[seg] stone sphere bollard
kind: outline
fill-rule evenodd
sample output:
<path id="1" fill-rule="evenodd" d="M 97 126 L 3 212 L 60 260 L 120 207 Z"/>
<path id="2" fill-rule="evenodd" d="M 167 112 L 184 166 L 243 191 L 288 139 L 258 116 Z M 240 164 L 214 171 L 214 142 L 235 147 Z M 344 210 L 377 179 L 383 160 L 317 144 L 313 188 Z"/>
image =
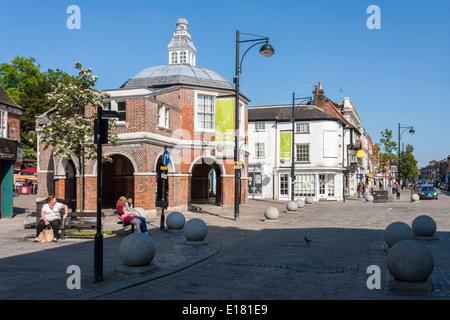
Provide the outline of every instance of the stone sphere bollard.
<path id="1" fill-rule="evenodd" d="M 266 208 L 264 212 L 265 218 L 268 220 L 276 221 L 277 220 L 279 216 L 279 212 L 277 208 L 272 206 L 270 206 Z"/>
<path id="2" fill-rule="evenodd" d="M 186 223 L 184 227 L 184 235 L 186 239 L 186 240 L 185 244 L 190 245 L 202 245 L 207 244 L 205 240 L 204 240 L 206 237 L 208 233 L 208 229 L 206 223 L 202 220 L 197 218 L 193 218 Z"/>
<path id="3" fill-rule="evenodd" d="M 297 199 L 296 202 L 298 206 L 298 208 L 303 208 L 305 206 L 305 202 L 301 199 Z"/>
<path id="4" fill-rule="evenodd" d="M 366 198 L 366 202 L 373 202 L 374 200 L 374 199 L 373 195 L 369 194 L 364 198 Z"/>
<path id="5" fill-rule="evenodd" d="M 293 201 L 289 201 L 288 203 L 287 201 L 286 207 L 287 211 L 288 211 L 292 212 L 297 210 L 298 209 L 298 205 L 297 202 Z"/>
<path id="6" fill-rule="evenodd" d="M 415 282 L 426 281 L 433 271 L 434 265 L 433 257 L 423 245 L 413 240 L 401 240 L 392 247 L 387 255 L 386 260 L 387 267 L 392 276 L 398 281 Z"/>
<path id="7" fill-rule="evenodd" d="M 149 235 L 142 233 L 132 233 L 123 239 L 119 247 L 119 254 L 122 261 L 126 266 L 135 267 L 148 265 L 153 259 L 155 255 L 156 251 L 156 246 L 153 239 Z"/>
<path id="8" fill-rule="evenodd" d="M 181 232 L 185 224 L 185 219 L 184 215 L 180 212 L 176 211 L 170 213 L 167 217 L 166 222 L 167 227 L 169 232 Z"/>
<path id="9" fill-rule="evenodd" d="M 416 202 L 420 200 L 420 198 L 418 194 L 412 194 L 411 196 L 411 200 L 412 202 Z"/>
<path id="10" fill-rule="evenodd" d="M 433 236 L 436 231 L 437 227 L 435 220 L 429 216 L 425 215 L 422 215 L 415 218 L 412 223 L 412 229 L 415 235 L 418 236 Z"/>
<path id="11" fill-rule="evenodd" d="M 384 239 L 386 243 L 390 248 L 396 243 L 402 240 L 410 240 L 414 239 L 414 234 L 410 226 L 405 223 L 401 222 L 394 222 L 389 225 L 385 230 L 384 235 Z"/>
<path id="12" fill-rule="evenodd" d="M 305 199 L 305 203 L 308 204 L 312 204 L 314 200 L 313 201 L 313 197 L 309 196 L 308 195 Z"/>

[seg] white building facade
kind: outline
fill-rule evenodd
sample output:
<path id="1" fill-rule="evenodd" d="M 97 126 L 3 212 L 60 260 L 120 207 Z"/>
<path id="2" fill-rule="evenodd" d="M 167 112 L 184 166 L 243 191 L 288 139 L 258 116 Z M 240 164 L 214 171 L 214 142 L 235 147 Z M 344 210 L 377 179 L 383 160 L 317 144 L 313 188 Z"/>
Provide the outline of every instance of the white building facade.
<path id="1" fill-rule="evenodd" d="M 313 197 L 314 201 L 336 201 L 343 200 L 344 194 L 344 180 L 346 145 L 345 140 L 345 121 L 333 116 L 314 106 L 301 105 L 295 108 L 294 138 L 292 135 L 292 105 L 278 105 L 275 106 L 252 107 L 248 109 L 248 136 L 249 140 L 248 149 L 249 153 L 248 190 L 249 198 L 291 200 L 293 190 L 294 199 L 304 199 L 308 196 Z M 291 175 L 292 165 L 292 150 L 294 150 L 294 160 L 295 170 L 293 179 Z"/>

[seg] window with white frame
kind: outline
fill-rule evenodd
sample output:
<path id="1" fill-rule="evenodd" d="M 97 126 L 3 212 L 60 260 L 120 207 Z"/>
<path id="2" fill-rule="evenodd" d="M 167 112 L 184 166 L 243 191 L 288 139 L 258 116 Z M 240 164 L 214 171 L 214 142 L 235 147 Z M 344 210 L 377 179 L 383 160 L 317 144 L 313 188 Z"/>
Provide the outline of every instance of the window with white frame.
<path id="1" fill-rule="evenodd" d="M 0 136 L 3 137 L 7 138 L 8 137 L 7 126 L 7 112 L 5 111 L 0 111 Z"/>
<path id="2" fill-rule="evenodd" d="M 296 161 L 303 162 L 309 162 L 309 144 L 296 144 Z"/>
<path id="3" fill-rule="evenodd" d="M 295 175 L 295 179 L 294 190 L 295 196 L 304 196 L 302 197 L 311 196 L 315 196 L 315 174 L 297 174 Z"/>
<path id="4" fill-rule="evenodd" d="M 335 175 L 333 174 L 328 174 L 328 195 L 331 196 L 335 196 Z"/>
<path id="5" fill-rule="evenodd" d="M 302 123 L 296 123 L 296 133 L 309 133 L 309 123 L 305 122 L 300 122 Z"/>
<path id="6" fill-rule="evenodd" d="M 171 55 L 171 64 L 177 64 L 178 62 L 178 53 L 176 52 L 172 52 Z"/>
<path id="7" fill-rule="evenodd" d="M 288 196 L 289 188 L 289 181 L 288 174 L 280 174 L 280 196 Z"/>
<path id="8" fill-rule="evenodd" d="M 126 121 L 126 102 L 124 101 L 120 101 L 122 102 L 117 102 L 117 111 L 119 115 L 119 121 Z"/>
<path id="9" fill-rule="evenodd" d="M 159 105 L 161 106 L 158 106 L 158 126 L 168 128 L 169 126 L 169 108 L 163 105 Z"/>
<path id="10" fill-rule="evenodd" d="M 255 158 L 262 159 L 260 158 L 265 158 L 265 143 L 263 142 L 256 142 L 255 145 Z"/>
<path id="11" fill-rule="evenodd" d="M 180 63 L 186 63 L 186 53 L 187 52 L 184 51 L 180 52 Z"/>
<path id="12" fill-rule="evenodd" d="M 126 102 L 124 101 L 118 101 L 112 100 L 109 102 L 105 102 L 103 105 L 103 110 L 108 111 L 115 111 L 118 113 L 119 117 L 117 120 L 123 123 L 125 123 L 126 119 Z"/>
<path id="13" fill-rule="evenodd" d="M 255 131 L 264 131 L 265 129 L 265 123 L 263 122 L 256 122 L 255 125 Z"/>
<path id="14" fill-rule="evenodd" d="M 214 129 L 215 115 L 215 96 L 203 94 L 197 94 L 197 129 Z"/>

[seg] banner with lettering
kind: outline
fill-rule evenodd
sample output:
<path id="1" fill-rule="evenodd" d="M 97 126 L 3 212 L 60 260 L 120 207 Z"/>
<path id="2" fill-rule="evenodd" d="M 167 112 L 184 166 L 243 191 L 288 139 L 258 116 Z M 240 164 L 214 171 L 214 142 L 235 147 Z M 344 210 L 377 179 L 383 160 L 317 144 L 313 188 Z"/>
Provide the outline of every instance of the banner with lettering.
<path id="1" fill-rule="evenodd" d="M 233 156 L 234 154 L 234 99 L 220 99 L 216 100 L 215 121 L 215 132 L 216 152 L 216 156 Z"/>

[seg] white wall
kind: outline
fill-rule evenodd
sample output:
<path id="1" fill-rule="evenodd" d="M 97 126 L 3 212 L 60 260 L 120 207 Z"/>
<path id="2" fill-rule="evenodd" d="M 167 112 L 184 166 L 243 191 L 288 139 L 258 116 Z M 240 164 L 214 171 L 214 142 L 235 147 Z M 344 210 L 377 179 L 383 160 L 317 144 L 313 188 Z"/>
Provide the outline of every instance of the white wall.
<path id="1" fill-rule="evenodd" d="M 321 120 L 317 121 L 308 121 L 309 125 L 309 133 L 295 133 L 295 144 L 309 144 L 310 157 L 309 162 L 296 163 L 296 170 L 317 174 L 322 173 L 330 174 L 335 172 L 335 195 L 338 200 L 342 200 L 342 189 L 343 183 L 342 168 L 344 164 L 343 153 L 343 127 L 336 121 Z M 265 121 L 265 129 L 260 131 L 255 131 L 255 122 L 249 122 L 248 126 L 249 148 L 249 167 L 256 164 L 261 164 L 263 184 L 262 197 L 271 199 L 278 196 L 278 173 L 282 172 L 286 173 L 290 172 L 291 166 L 290 159 L 286 159 L 284 164 L 280 163 L 280 131 L 292 131 L 292 122 L 287 122 Z M 263 158 L 256 158 L 255 142 L 261 142 L 265 143 L 265 154 Z M 345 137 L 349 142 L 348 133 Z"/>

